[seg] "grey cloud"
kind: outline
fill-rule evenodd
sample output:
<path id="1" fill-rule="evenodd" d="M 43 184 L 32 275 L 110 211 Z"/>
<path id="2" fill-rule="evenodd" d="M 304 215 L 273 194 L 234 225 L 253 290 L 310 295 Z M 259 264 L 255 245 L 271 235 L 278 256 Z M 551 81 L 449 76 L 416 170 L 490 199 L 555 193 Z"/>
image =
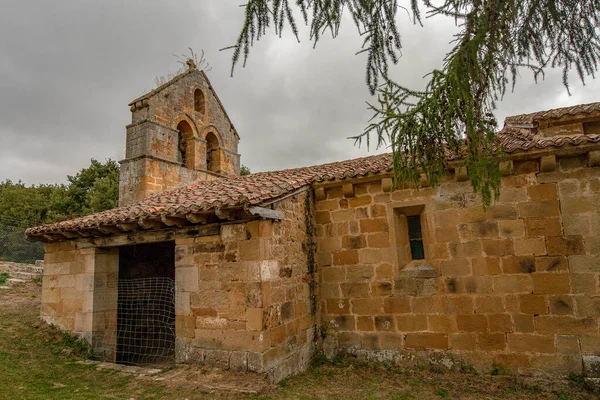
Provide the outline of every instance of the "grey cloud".
<path id="1" fill-rule="evenodd" d="M 231 52 L 218 50 L 235 42 L 244 13 L 237 2 L 218 0 L 191 0 L 174 3 L 155 0 L 133 1 L 37 1 L 5 0 L 0 18 L 0 143 L 0 178 L 21 179 L 28 183 L 64 182 L 66 176 L 88 165 L 90 159 L 123 158 L 125 126 L 130 120 L 128 101 L 155 87 L 153 78 L 175 72 L 180 66 L 172 54 L 186 52 L 188 46 L 204 50 L 212 68 L 208 75 L 241 136 L 240 149 L 242 161 L 254 171 L 293 167 L 368 155 L 366 147 L 357 148 L 346 138 L 362 132 L 370 116 L 364 101 L 372 101 L 364 82 L 364 56 L 354 56 L 361 43 L 353 27 L 347 25 L 336 40 L 325 37 L 314 50 L 303 27 L 302 43 L 298 44 L 288 31 L 281 40 L 272 35 L 256 43 L 246 68 L 238 67 L 233 78 L 229 77 Z M 456 28 L 450 20 L 436 19 L 426 20 L 424 28 L 410 24 L 406 18 L 402 26 L 404 42 L 403 56 L 393 75 L 400 82 L 417 87 L 425 85 L 423 76 L 433 68 L 439 68 Z M 573 97 L 566 96 L 558 72 L 549 74 L 546 81 L 536 86 L 525 73 L 523 82 L 499 104 L 497 115 L 501 119 L 507 115 L 596 100 L 600 82 L 591 80 L 585 88 L 573 81 Z"/>

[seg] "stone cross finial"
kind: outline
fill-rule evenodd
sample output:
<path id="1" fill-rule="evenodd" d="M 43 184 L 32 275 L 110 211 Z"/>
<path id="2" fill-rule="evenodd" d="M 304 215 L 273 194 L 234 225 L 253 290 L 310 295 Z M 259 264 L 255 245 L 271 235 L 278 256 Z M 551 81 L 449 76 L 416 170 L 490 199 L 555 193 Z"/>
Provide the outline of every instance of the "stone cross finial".
<path id="1" fill-rule="evenodd" d="M 188 66 L 188 70 L 191 70 L 196 69 L 196 65 L 194 61 L 191 58 L 187 60 L 186 63 Z"/>

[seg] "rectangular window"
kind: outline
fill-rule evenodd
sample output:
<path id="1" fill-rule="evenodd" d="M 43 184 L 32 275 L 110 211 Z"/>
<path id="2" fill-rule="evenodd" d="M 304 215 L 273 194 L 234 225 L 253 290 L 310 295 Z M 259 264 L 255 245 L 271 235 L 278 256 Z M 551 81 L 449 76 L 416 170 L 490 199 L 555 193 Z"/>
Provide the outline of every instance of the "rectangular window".
<path id="1" fill-rule="evenodd" d="M 414 216 L 407 216 L 408 232 L 410 247 L 411 255 L 413 260 L 421 260 L 425 258 L 422 231 L 420 217 L 420 215 L 416 215 Z"/>
<path id="2" fill-rule="evenodd" d="M 401 207 L 394 207 L 394 224 L 396 247 L 398 255 L 398 264 L 402 267 L 406 266 L 412 261 L 418 261 L 425 260 L 427 255 L 425 247 L 425 243 L 428 239 L 430 234 L 428 230 L 427 218 L 425 212 L 425 204 L 417 204 Z"/>

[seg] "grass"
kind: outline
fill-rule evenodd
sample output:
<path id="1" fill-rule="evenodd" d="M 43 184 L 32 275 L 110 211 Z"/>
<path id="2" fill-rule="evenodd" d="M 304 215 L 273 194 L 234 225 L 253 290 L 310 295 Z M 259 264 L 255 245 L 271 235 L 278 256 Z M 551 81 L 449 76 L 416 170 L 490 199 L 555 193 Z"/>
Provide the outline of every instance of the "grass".
<path id="1" fill-rule="evenodd" d="M 374 399 L 401 400 L 428 399 L 548 399 L 577 400 L 593 398 L 578 381 L 580 377 L 573 376 L 568 389 L 555 392 L 527 386 L 512 377 L 475 374 L 471 366 L 465 366 L 461 371 L 441 373 L 438 369 L 398 367 L 392 364 L 377 364 L 342 358 L 329 362 L 320 357 L 306 373 L 286 379 L 266 394 L 252 395 L 201 392 L 193 380 L 159 381 L 121 373 L 113 370 L 99 370 L 93 365 L 77 363 L 90 355 L 89 346 L 78 338 L 38 321 L 40 287 L 33 284 L 0 292 L 0 399 L 26 399 L 227 399 L 234 398 L 259 400 L 272 399 Z M 182 369 L 177 367 L 163 373 L 162 377 Z"/>
<path id="2" fill-rule="evenodd" d="M 4 272 L 0 272 L 0 285 L 4 285 L 6 282 L 10 277 L 10 275 L 8 273 Z"/>

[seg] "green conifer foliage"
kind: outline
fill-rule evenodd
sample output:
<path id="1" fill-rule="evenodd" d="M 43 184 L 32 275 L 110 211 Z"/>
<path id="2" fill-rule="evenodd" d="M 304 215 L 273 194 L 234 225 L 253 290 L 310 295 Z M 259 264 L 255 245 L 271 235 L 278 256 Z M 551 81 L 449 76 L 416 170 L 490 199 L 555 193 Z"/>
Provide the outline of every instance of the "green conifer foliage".
<path id="1" fill-rule="evenodd" d="M 299 41 L 298 27 L 294 15 L 298 11 L 310 29 L 310 39 L 315 45 L 328 30 L 335 39 L 345 12 L 349 14 L 363 40 L 363 47 L 359 53 L 366 53 L 366 84 L 372 94 L 377 94 L 377 101 L 369 105 L 374 115 L 363 133 L 353 138 L 359 143 L 366 139 L 368 145 L 372 134 L 376 136 L 377 145 L 390 144 L 393 152 L 395 183 L 406 182 L 418 186 L 424 177 L 435 186 L 446 173 L 448 159 L 461 159 L 468 168 L 471 184 L 482 196 L 486 206 L 499 194 L 500 178 L 498 163 L 502 156 L 494 141 L 498 123 L 493 114 L 496 102 L 518 81 L 518 71 L 530 70 L 537 81 L 547 68 L 561 68 L 563 83 L 569 91 L 569 73 L 574 70 L 582 82 L 597 72 L 600 58 L 600 0 L 447 0 L 434 3 L 430 0 L 401 2 L 392 0 L 248 0 L 245 6 L 245 20 L 233 51 L 232 71 L 241 60 L 245 66 L 252 45 L 271 29 L 280 36 L 287 25 Z M 431 71 L 426 89 L 422 91 L 412 89 L 392 80 L 389 75 L 390 68 L 400 61 L 402 41 L 398 26 L 401 21 L 423 23 L 422 11 L 428 17 L 442 16 L 453 18 L 461 29 L 452 40 L 454 47 L 445 57 L 442 69 Z M 411 20 L 399 18 L 406 4 L 411 15 Z"/>

